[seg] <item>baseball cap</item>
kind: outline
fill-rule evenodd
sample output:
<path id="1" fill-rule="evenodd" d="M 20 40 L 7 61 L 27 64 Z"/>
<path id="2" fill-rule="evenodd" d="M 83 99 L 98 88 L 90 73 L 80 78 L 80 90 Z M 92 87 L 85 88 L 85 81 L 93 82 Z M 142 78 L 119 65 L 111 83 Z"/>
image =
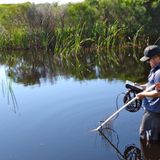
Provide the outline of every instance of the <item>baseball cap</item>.
<path id="1" fill-rule="evenodd" d="M 160 54 L 160 47 L 157 45 L 151 45 L 147 47 L 146 47 L 144 51 L 144 56 L 139 60 L 143 62 L 144 62 L 148 60 L 154 56 Z"/>

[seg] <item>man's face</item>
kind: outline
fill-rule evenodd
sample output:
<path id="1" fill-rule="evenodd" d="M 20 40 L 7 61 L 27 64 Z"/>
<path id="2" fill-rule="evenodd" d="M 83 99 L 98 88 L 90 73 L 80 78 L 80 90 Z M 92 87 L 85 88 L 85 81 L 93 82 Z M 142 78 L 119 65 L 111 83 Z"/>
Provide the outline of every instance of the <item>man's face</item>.
<path id="1" fill-rule="evenodd" d="M 154 56 L 147 61 L 150 65 L 152 69 L 153 68 L 156 67 L 159 63 L 160 65 L 160 57 L 156 55 Z"/>

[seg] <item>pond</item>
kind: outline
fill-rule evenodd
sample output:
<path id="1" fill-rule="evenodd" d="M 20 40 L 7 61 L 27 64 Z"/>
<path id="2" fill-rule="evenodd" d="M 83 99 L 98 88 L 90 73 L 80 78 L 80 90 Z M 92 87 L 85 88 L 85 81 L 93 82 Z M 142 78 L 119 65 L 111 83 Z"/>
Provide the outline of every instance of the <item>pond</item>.
<path id="1" fill-rule="evenodd" d="M 74 58 L 66 60 L 43 53 L 34 53 L 16 52 L 14 53 L 1 53 L 0 60 L 0 81 L 2 89 L 0 93 L 0 136 L 1 140 L 0 147 L 0 159 L 7 160 L 64 160 L 68 159 L 83 160 L 104 160 L 108 159 L 111 160 L 122 159 L 126 147 L 131 145 L 140 148 L 138 131 L 143 111 L 143 110 L 133 113 L 123 110 L 116 119 L 114 119 L 110 125 L 110 129 L 105 133 L 106 137 L 97 132 L 91 132 L 92 129 L 97 127 L 100 121 L 108 117 L 117 110 L 117 104 L 120 108 L 123 104 L 123 94 L 119 94 L 126 92 L 125 83 L 125 79 L 141 81 L 147 76 L 142 68 L 135 60 L 127 61 L 126 65 L 122 64 L 120 65 L 113 61 L 109 63 L 104 55 L 97 57 L 94 55 L 88 55 L 81 57 L 77 62 Z M 138 65 L 139 70 L 136 72 L 133 65 Z M 115 101 L 118 95 L 118 102 Z M 110 144 L 107 138 L 112 142 Z"/>

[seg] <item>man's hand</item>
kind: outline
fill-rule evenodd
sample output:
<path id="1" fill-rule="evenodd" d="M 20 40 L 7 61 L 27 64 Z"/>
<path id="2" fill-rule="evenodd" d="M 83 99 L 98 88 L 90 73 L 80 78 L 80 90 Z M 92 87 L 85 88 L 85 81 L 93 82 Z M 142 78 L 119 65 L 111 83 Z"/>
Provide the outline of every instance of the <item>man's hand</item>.
<path id="1" fill-rule="evenodd" d="M 160 91 L 160 83 L 156 83 L 155 85 L 155 89 L 158 91 Z"/>
<path id="2" fill-rule="evenodd" d="M 143 92 L 145 91 L 141 92 L 137 94 L 136 95 L 137 98 L 139 99 L 143 99 L 145 96 L 145 92 Z"/>

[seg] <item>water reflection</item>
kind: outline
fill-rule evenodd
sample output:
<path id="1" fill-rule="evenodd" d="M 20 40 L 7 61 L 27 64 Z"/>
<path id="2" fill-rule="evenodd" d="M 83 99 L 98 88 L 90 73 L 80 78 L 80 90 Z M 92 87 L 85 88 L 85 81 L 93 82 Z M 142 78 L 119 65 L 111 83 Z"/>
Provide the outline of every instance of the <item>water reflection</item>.
<path id="1" fill-rule="evenodd" d="M 13 82 L 21 83 L 25 85 L 30 85 L 39 84 L 43 81 L 49 80 L 52 83 L 56 83 L 58 76 L 62 76 L 67 79 L 67 78 L 72 77 L 78 80 L 87 80 L 101 78 L 99 79 L 106 78 L 112 80 L 116 78 L 122 80 L 129 79 L 136 82 L 141 81 L 145 78 L 147 72 L 142 65 L 138 63 L 134 57 L 132 57 L 125 53 L 121 53 L 110 51 L 106 53 L 91 53 L 85 54 L 83 53 L 77 57 L 77 56 L 60 57 L 56 57 L 52 55 L 48 54 L 44 52 L 31 52 L 25 51 L 27 52 L 17 52 L 9 53 L 5 52 L 0 54 L 0 64 L 7 66 L 6 71 L 9 77 L 15 81 Z"/>
<path id="2" fill-rule="evenodd" d="M 1 142 L 0 158 L 4 160 L 8 160 L 12 154 L 16 160 L 27 159 L 31 160 L 36 159 L 40 160 L 45 159 L 50 160 L 54 159 L 59 160 L 71 159 L 82 160 L 86 160 L 90 159 L 94 160 L 101 159 L 101 160 L 106 159 L 115 160 L 116 156 L 114 151 L 109 153 L 105 150 L 99 150 L 100 146 L 95 147 L 94 142 L 95 134 L 88 134 L 89 129 L 96 125 L 98 120 L 110 113 L 114 110 L 115 95 L 116 95 L 124 89 L 124 83 L 121 81 L 113 81 L 101 80 L 101 78 L 109 76 L 113 79 L 114 77 L 102 71 L 105 70 L 112 73 L 111 63 L 108 67 L 104 59 L 99 57 L 99 62 L 95 57 L 95 55 L 86 55 L 91 60 L 86 60 L 86 56 L 82 56 L 79 60 L 74 59 L 62 59 L 58 57 L 50 57 L 50 55 L 34 53 L 31 57 L 24 53 L 18 53 L 10 55 L 1 55 L 2 59 L 0 58 L 1 62 L 6 65 L 5 69 L 7 74 L 16 82 L 26 85 L 41 84 L 40 87 L 26 87 L 16 83 L 12 83 L 15 95 L 19 103 L 20 114 L 10 114 L 6 108 L 7 107 L 1 107 L 0 124 L 1 128 L 0 132 Z M 35 82 L 28 75 L 32 74 L 32 70 L 38 72 L 39 76 Z M 114 131 L 110 129 L 110 134 L 114 132 L 116 143 L 116 147 L 124 149 L 118 141 L 118 137 Z M 79 81 L 83 75 L 82 80 L 89 79 L 99 78 L 98 80 L 86 81 L 88 83 L 79 83 Z M 121 118 L 120 114 L 118 123 L 121 131 L 121 124 L 125 125 Z M 42 81 L 47 81 L 51 81 L 44 85 Z M 0 106 L 5 106 L 5 104 L 2 100 Z M 136 135 L 132 131 L 134 140 L 136 139 Z M 134 122 L 139 118 L 136 117 L 131 123 Z M 138 127 L 134 124 L 134 131 Z M 60 79 L 58 79 L 60 75 L 64 76 Z M 124 137 L 129 141 L 130 137 Z M 122 134 L 126 135 L 126 130 Z M 113 71 L 120 68 L 116 67 Z M 129 119 L 124 116 L 123 119 Z M 27 81 L 25 77 L 29 77 Z M 54 85 L 49 84 L 54 82 Z"/>
<path id="3" fill-rule="evenodd" d="M 141 140 L 140 141 L 140 147 L 139 147 L 134 144 L 128 144 L 123 147 L 124 149 L 124 151 L 121 151 L 119 148 L 119 138 L 118 133 L 114 130 L 110 128 L 107 129 L 99 130 L 99 134 L 102 138 L 103 141 L 111 146 L 116 153 L 117 154 L 117 158 L 121 160 L 159 160 L 160 158 L 160 142 L 158 141 L 152 142 L 148 142 Z M 116 144 L 114 144 L 115 139 L 113 139 L 113 134 L 116 135 Z M 112 132 L 112 134 L 108 134 L 108 133 Z"/>
<path id="4" fill-rule="evenodd" d="M 148 143 L 145 141 L 141 140 L 140 143 L 141 141 L 141 146 L 142 154 L 144 158 L 144 160 L 159 160 L 160 158 L 160 142 L 158 141 Z"/>
<path id="5" fill-rule="evenodd" d="M 105 134 L 104 130 L 102 131 L 103 130 L 99 130 L 99 133 L 103 140 L 105 140 L 115 151 L 117 155 L 117 157 L 124 160 L 126 158 L 124 156 L 119 149 L 118 145 L 119 143 L 119 138 L 117 132 L 116 132 L 113 130 L 111 130 L 115 132 L 113 133 L 116 133 L 117 143 L 116 146 L 114 143 L 113 145 L 112 138 L 110 141 L 110 138 L 108 136 L 108 130 Z"/>
<path id="6" fill-rule="evenodd" d="M 7 78 L 5 74 L 5 73 L 2 72 L 2 69 L 0 73 L 1 74 L 1 78 L 0 85 L 2 90 L 2 94 L 3 98 L 5 98 L 9 106 L 11 106 L 11 110 L 15 113 L 17 112 L 18 106 L 17 100 L 12 86 L 12 80 Z"/>

